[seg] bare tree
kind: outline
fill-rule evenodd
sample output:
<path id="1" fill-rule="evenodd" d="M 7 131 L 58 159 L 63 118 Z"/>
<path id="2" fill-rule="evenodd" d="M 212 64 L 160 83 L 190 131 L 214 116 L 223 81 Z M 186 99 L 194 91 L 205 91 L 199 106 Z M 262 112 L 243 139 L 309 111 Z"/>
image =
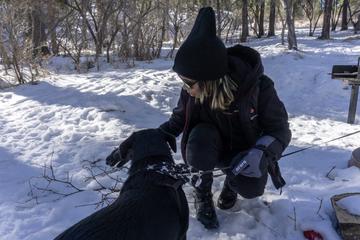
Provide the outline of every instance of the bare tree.
<path id="1" fill-rule="evenodd" d="M 286 21 L 283 15 L 282 10 L 283 8 L 284 10 L 283 3 L 284 2 L 279 2 L 279 5 L 278 3 L 277 8 L 280 20 L 282 25 L 281 36 L 281 44 L 284 45 L 285 45 L 285 35 L 286 25 Z"/>
<path id="2" fill-rule="evenodd" d="M 32 1 L 31 4 L 31 12 L 32 28 L 31 26 L 32 34 L 32 39 L 33 55 L 34 59 L 40 52 L 42 45 L 46 45 L 46 41 L 45 24 L 45 20 L 44 18 L 45 16 L 43 12 L 42 6 L 42 2 L 40 1 Z"/>
<path id="3" fill-rule="evenodd" d="M 324 11 L 323 24 L 321 36 L 320 35 L 319 39 L 330 39 L 330 24 L 331 20 L 332 4 L 333 0 L 325 0 L 325 6 Z"/>
<path id="4" fill-rule="evenodd" d="M 305 0 L 301 2 L 301 6 L 305 13 L 305 14 L 309 21 L 309 36 L 313 36 L 317 26 L 319 20 L 323 12 L 320 6 L 317 5 L 319 5 L 317 0 Z"/>
<path id="5" fill-rule="evenodd" d="M 242 0 L 242 31 L 241 33 L 240 42 L 246 42 L 247 38 L 248 34 L 249 36 L 248 19 L 248 0 Z"/>
<path id="6" fill-rule="evenodd" d="M 265 0 L 262 0 L 260 4 L 260 8 L 259 21 L 259 35 L 260 37 L 264 35 L 264 25 L 265 9 Z"/>
<path id="7" fill-rule="evenodd" d="M 223 34 L 223 32 L 226 32 L 225 41 L 228 39 L 234 19 L 233 17 L 236 7 L 233 6 L 237 3 L 235 1 L 227 0 L 216 0 L 216 19 L 217 17 L 216 24 L 217 24 L 216 28 L 217 32 L 217 36 L 221 38 Z"/>
<path id="8" fill-rule="evenodd" d="M 160 56 L 163 43 L 167 35 L 166 34 L 167 30 L 168 32 L 169 18 L 168 13 L 170 8 L 170 4 L 169 0 L 165 0 L 165 2 L 163 3 L 161 8 L 159 8 L 159 12 L 160 10 L 162 14 L 161 23 L 161 28 L 160 26 L 161 32 L 160 37 L 158 40 L 158 44 L 156 53 L 156 57 L 159 58 Z"/>
<path id="9" fill-rule="evenodd" d="M 258 0 L 254 0 L 249 2 L 249 9 L 251 14 L 249 14 L 250 26 L 254 33 L 259 39 L 261 36 L 259 32 L 260 24 L 260 3 Z"/>
<path id="10" fill-rule="evenodd" d="M 173 14 L 169 15 L 169 17 L 172 27 L 170 30 L 173 34 L 173 46 L 168 55 L 168 57 L 172 58 L 174 53 L 175 48 L 178 46 L 179 39 L 179 35 L 181 24 L 186 20 L 181 13 L 181 0 L 177 0 L 176 3 L 176 5 Z"/>
<path id="11" fill-rule="evenodd" d="M 0 29 L 1 37 L 1 55 L 7 69 L 7 73 L 16 80 L 18 84 L 23 84 L 29 81 L 35 81 L 35 76 L 33 73 L 33 67 L 36 68 L 32 55 L 31 41 L 28 37 L 29 30 L 28 19 L 27 17 L 24 18 L 18 17 L 22 15 L 28 16 L 27 14 L 30 10 L 28 5 L 23 2 L 8 2 L 2 1 L 0 4 L 0 13 L 1 25 L 0 23 L 1 31 Z"/>
<path id="12" fill-rule="evenodd" d="M 109 19 L 111 15 L 118 11 L 121 6 L 119 1 L 113 0 L 109 0 L 98 2 L 98 0 L 96 5 L 92 1 L 85 5 L 78 0 L 65 0 L 64 3 L 65 5 L 78 12 L 84 21 L 89 31 L 94 43 L 95 47 L 95 60 L 98 71 L 100 67 L 99 64 L 99 58 L 102 53 L 106 32 L 107 24 Z M 96 9 L 97 6 L 101 9 Z"/>
<path id="13" fill-rule="evenodd" d="M 269 22 L 268 37 L 275 36 L 275 28 L 276 12 L 276 0 L 270 0 L 270 7 Z"/>
<path id="14" fill-rule="evenodd" d="M 331 31 L 335 31 L 340 18 L 340 15 L 343 9 L 343 4 L 341 4 L 336 0 L 334 1 L 333 2 L 333 6 L 331 16 Z"/>
<path id="15" fill-rule="evenodd" d="M 200 0 L 200 3 L 202 7 L 206 7 L 211 6 L 211 0 Z"/>
<path id="16" fill-rule="evenodd" d="M 216 12 L 217 22 L 216 20 L 217 24 L 217 35 L 220 39 L 221 37 L 221 29 L 222 31 L 221 26 L 221 5 L 220 0 L 216 0 Z"/>
<path id="17" fill-rule="evenodd" d="M 342 11 L 342 18 L 341 31 L 347 30 L 348 28 L 348 12 L 349 4 L 349 0 L 343 0 Z"/>
<path id="18" fill-rule="evenodd" d="M 150 2 L 146 0 L 142 0 L 139 7 L 134 15 L 135 21 L 137 23 L 134 27 L 134 36 L 133 40 L 134 52 L 134 56 L 136 60 L 149 60 L 153 57 L 150 54 L 150 49 L 154 39 L 156 35 L 156 31 L 154 32 L 154 27 L 153 23 L 154 19 L 151 21 L 146 21 L 146 19 L 150 14 L 150 13 L 156 9 L 155 4 L 154 6 L 150 0 Z M 143 33 L 147 31 L 148 35 Z"/>
<path id="19" fill-rule="evenodd" d="M 296 37 L 294 20 L 293 16 L 294 6 L 294 1 L 292 0 L 283 0 L 284 2 L 285 9 L 286 13 L 286 22 L 288 30 L 287 41 L 288 39 L 288 49 L 292 49 L 296 50 L 298 49 L 297 45 L 297 41 Z"/>
<path id="20" fill-rule="evenodd" d="M 11 62 L 10 59 L 8 55 L 8 51 L 5 48 L 6 44 L 3 33 L 4 31 L 3 21 L 0 21 L 0 57 L 2 65 L 3 65 L 3 69 L 6 75 L 8 75 L 8 68 L 9 70 L 11 66 Z M 0 17 L 1 16 L 3 12 L 1 11 L 4 9 L 0 8 L 1 13 Z"/>
<path id="21" fill-rule="evenodd" d="M 56 42 L 62 51 L 73 60 L 75 68 L 79 73 L 83 70 L 88 70 L 90 66 L 86 66 L 85 69 L 81 67 L 81 61 L 80 61 L 84 47 L 86 45 L 83 41 L 87 40 L 83 38 L 82 31 L 81 27 L 83 22 L 82 17 L 74 12 L 67 18 L 65 20 L 60 26 L 60 30 L 58 33 L 60 39 Z"/>
<path id="22" fill-rule="evenodd" d="M 57 55 L 59 52 L 59 48 L 57 40 L 56 25 L 56 19 L 58 18 L 57 14 L 57 10 L 56 5 L 52 2 L 47 2 L 48 21 L 50 34 L 51 48 L 52 51 L 54 55 Z"/>
<path id="23" fill-rule="evenodd" d="M 108 38 L 106 42 L 106 54 L 107 62 L 110 63 L 110 51 L 113 46 L 117 35 L 120 31 L 122 26 L 121 25 L 121 18 L 122 8 L 118 8 L 116 13 L 114 14 L 110 17 L 112 24 L 110 29 L 108 33 Z"/>
<path id="24" fill-rule="evenodd" d="M 360 3 L 357 1 L 355 1 L 351 3 L 353 4 L 349 4 L 349 9 L 348 7 L 350 18 L 349 16 L 349 20 L 352 24 L 354 29 L 354 34 L 357 34 L 358 31 L 360 31 Z"/>

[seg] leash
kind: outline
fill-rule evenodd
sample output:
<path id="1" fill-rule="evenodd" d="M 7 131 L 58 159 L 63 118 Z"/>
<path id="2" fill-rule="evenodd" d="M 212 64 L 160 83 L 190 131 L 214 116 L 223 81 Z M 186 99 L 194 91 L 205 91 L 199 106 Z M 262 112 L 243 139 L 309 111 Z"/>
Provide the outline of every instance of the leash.
<path id="1" fill-rule="evenodd" d="M 360 133 L 360 130 L 347 134 L 342 136 L 329 140 L 318 143 L 320 144 L 326 144 L 340 139 L 344 138 Z M 311 145 L 313 146 L 306 147 L 289 153 L 285 154 L 280 157 L 280 159 L 297 153 L 305 151 L 309 149 L 315 148 L 318 145 Z M 216 168 L 213 170 L 201 171 L 197 171 L 197 175 L 198 173 L 201 177 L 202 174 L 218 172 L 219 171 L 223 171 L 231 168 L 229 167 L 225 167 L 223 168 Z M 225 175 L 225 173 L 221 173 L 219 174 L 212 176 L 214 177 L 219 177 Z"/>
<path id="2" fill-rule="evenodd" d="M 357 131 L 338 137 L 327 141 L 321 142 L 320 143 L 320 144 L 324 144 L 328 143 L 344 138 L 360 133 L 360 129 L 359 131 Z M 315 145 L 307 147 L 288 153 L 283 155 L 282 154 L 281 158 L 289 156 L 300 152 L 305 151 L 309 149 L 311 149 L 317 146 L 318 145 Z"/>
<path id="3" fill-rule="evenodd" d="M 150 165 L 145 168 L 145 170 L 149 171 L 153 171 L 164 175 L 167 175 L 174 178 L 182 181 L 186 183 L 190 182 L 191 173 L 190 168 L 188 165 L 182 163 L 178 164 L 171 163 L 167 162 L 161 162 L 161 163 Z"/>
<path id="4" fill-rule="evenodd" d="M 194 176 L 198 176 L 195 186 L 201 185 L 201 176 L 204 174 L 208 174 L 226 170 L 231 168 L 230 167 L 216 168 L 212 170 L 195 170 L 186 164 L 181 163 L 177 164 L 162 162 L 154 165 L 149 165 L 145 170 L 159 172 L 157 173 L 168 175 L 176 179 L 181 180 L 185 183 L 189 183 L 191 178 Z M 360 133 L 360 130 L 353 132 L 336 138 L 318 143 L 320 144 L 324 144 L 328 143 L 344 138 Z M 308 147 L 307 147 L 285 154 L 280 157 L 280 159 L 291 155 L 311 149 L 318 145 L 313 145 Z M 213 176 L 214 178 L 219 177 L 225 175 L 225 173 L 220 173 Z M 116 171 L 118 170 L 113 170 Z"/>

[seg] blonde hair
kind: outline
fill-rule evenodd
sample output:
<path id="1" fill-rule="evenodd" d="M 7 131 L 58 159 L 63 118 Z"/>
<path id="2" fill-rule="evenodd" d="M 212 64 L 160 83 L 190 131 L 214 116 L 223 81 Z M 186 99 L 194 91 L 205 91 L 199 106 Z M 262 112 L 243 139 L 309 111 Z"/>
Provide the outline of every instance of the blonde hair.
<path id="1" fill-rule="evenodd" d="M 210 107 L 213 110 L 227 110 L 234 98 L 233 90 L 234 91 L 237 89 L 238 85 L 232 80 L 230 76 L 226 75 L 218 80 L 212 81 L 204 81 L 198 82 L 200 89 L 200 94 L 197 100 L 202 104 L 204 103 L 205 99 L 209 99 Z"/>

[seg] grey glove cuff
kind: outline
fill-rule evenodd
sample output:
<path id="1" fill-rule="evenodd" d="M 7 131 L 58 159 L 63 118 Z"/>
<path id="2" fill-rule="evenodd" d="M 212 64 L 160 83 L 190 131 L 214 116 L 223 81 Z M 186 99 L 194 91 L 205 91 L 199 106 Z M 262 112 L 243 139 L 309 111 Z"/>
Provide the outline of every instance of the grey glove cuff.
<path id="1" fill-rule="evenodd" d="M 265 147 L 269 147 L 275 140 L 276 142 L 276 138 L 273 137 L 268 135 L 265 135 L 263 136 L 257 140 L 256 145 L 260 145 Z"/>
<path id="2" fill-rule="evenodd" d="M 272 161 L 276 161 L 279 160 L 284 149 L 284 148 L 280 141 L 273 137 L 269 135 L 264 135 L 258 139 L 255 145 L 255 148 L 257 148 L 263 151 L 268 158 L 271 158 Z"/>

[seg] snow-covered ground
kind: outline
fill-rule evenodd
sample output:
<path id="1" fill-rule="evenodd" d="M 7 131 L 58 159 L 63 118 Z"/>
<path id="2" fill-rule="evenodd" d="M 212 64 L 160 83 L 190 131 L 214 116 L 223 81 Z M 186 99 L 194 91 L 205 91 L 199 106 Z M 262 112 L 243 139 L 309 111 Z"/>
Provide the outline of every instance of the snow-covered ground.
<path id="1" fill-rule="evenodd" d="M 51 239 L 68 227 L 96 210 L 93 205 L 78 207 L 99 201 L 99 194 L 90 190 L 95 183 L 83 181 L 88 174 L 83 167 L 84 160 L 104 159 L 124 138 L 137 129 L 155 127 L 167 120 L 177 101 L 181 86 L 180 80 L 170 69 L 173 61 L 157 60 L 150 63 L 137 63 L 137 67 L 128 69 L 124 67 L 114 68 L 108 66 L 101 71 L 78 74 L 73 72 L 66 59 L 59 57 L 49 60 L 49 66 L 52 74 L 35 85 L 27 85 L 0 90 L 0 239 L 20 240 L 34 240 Z M 326 239 L 341 239 L 334 229 L 335 217 L 330 200 L 331 195 L 348 192 L 360 192 L 360 171 L 357 167 L 346 168 L 353 149 L 360 147 L 360 134 L 325 144 L 321 142 L 360 130 L 360 109 L 354 126 L 346 123 L 350 92 L 340 81 L 331 79 L 329 73 L 333 64 L 356 64 L 360 53 L 360 37 L 338 32 L 330 41 L 320 41 L 300 34 L 298 39 L 300 52 L 288 51 L 276 38 L 253 40 L 249 44 L 262 54 L 266 73 L 275 80 L 275 86 L 289 113 L 293 137 L 286 153 L 316 144 L 315 148 L 284 158 L 280 162 L 283 175 L 287 182 L 281 195 L 269 181 L 264 195 L 257 199 L 249 200 L 239 199 L 235 207 L 229 211 L 217 210 L 221 228 L 214 231 L 205 230 L 195 218 L 192 204 L 191 187 L 185 186 L 191 212 L 188 239 L 217 239 L 221 240 L 256 239 L 304 239 L 303 230 L 316 230 Z M 29 180 L 41 183 L 44 165 L 52 163 L 56 176 L 63 177 L 69 172 L 75 185 L 89 190 L 55 201 L 53 196 L 45 196 L 39 192 L 34 192 L 35 200 L 30 193 Z M 215 179 L 213 187 L 214 199 L 218 198 L 224 176 Z M 174 157 L 177 162 L 182 160 L 178 152 Z M 64 186 L 58 185 L 58 191 L 67 191 Z M 331 172 L 332 180 L 325 175 L 334 167 Z"/>

